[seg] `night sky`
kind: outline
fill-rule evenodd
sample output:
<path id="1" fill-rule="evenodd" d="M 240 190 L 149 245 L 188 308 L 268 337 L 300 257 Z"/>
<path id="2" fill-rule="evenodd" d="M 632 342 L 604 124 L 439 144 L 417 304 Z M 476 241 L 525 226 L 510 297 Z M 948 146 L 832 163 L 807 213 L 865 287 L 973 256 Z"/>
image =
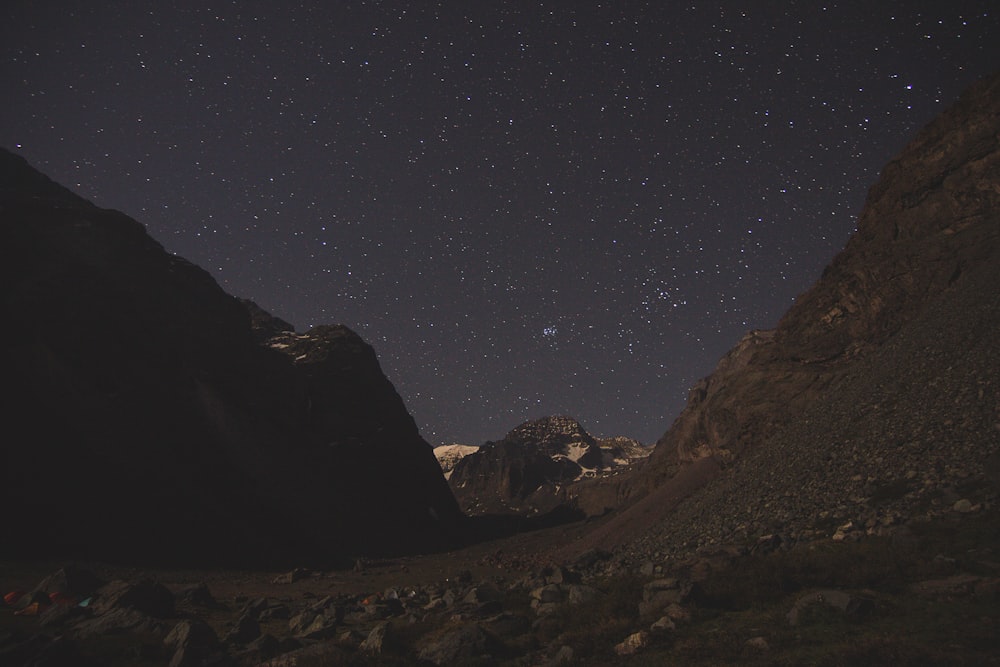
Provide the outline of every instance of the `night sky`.
<path id="1" fill-rule="evenodd" d="M 301 331 L 321 323 L 345 323 L 371 343 L 429 443 L 479 443 L 500 437 L 522 421 L 552 414 L 572 414 L 594 435 L 629 435 L 648 443 L 662 435 L 683 406 L 688 391 L 747 330 L 772 327 L 845 243 L 880 168 L 969 84 L 1000 66 L 1000 13 L 991 2 L 571 2 L 263 2 L 57 2 L 13 0 L 0 9 L 0 144 L 100 206 L 118 209 L 137 219 L 168 249 L 207 269 L 229 293 L 254 300 Z"/>

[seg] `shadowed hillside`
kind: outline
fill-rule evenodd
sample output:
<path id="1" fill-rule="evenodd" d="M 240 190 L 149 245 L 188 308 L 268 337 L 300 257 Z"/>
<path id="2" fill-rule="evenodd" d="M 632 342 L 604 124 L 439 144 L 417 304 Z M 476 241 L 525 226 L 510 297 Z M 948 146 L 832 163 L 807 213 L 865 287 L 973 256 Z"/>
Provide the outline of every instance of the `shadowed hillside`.
<path id="1" fill-rule="evenodd" d="M 224 293 L 206 271 L 164 251 L 137 222 L 118 212 L 97 208 L 40 175 L 18 157 L 0 152 L 0 240 L 3 311 L 3 422 L 7 432 L 0 454 L 6 556 L 64 556 L 171 563 L 261 563 L 290 559 L 328 562 L 363 553 L 412 553 L 454 545 L 461 516 L 431 451 L 379 366 L 373 349 L 345 327 L 321 327 L 305 334 L 284 333 L 284 344 L 261 345 L 270 333 L 254 334 L 247 305 Z M 271 321 L 260 309 L 252 308 L 258 333 Z"/>

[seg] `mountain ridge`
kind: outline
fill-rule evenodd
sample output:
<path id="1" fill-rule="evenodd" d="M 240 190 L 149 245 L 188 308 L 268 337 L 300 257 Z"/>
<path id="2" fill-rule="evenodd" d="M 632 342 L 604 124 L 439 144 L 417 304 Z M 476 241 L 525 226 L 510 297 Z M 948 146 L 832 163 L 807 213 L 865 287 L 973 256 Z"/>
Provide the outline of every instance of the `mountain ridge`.
<path id="1" fill-rule="evenodd" d="M 489 441 L 454 461 L 448 479 L 451 487 L 464 511 L 472 515 L 489 513 L 535 515 L 550 512 L 563 505 L 571 504 L 572 488 L 583 479 L 600 477 L 621 469 L 646 456 L 649 452 L 637 442 L 623 436 L 600 439 L 594 437 L 574 418 L 563 415 L 553 415 L 525 422 L 512 429 L 500 441 Z"/>

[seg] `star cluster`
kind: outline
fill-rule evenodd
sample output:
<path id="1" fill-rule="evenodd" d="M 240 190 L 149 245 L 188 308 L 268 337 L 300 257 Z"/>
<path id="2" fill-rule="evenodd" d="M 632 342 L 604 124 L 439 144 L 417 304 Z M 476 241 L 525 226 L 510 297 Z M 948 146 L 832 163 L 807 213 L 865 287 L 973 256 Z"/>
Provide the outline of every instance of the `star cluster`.
<path id="1" fill-rule="evenodd" d="M 208 269 L 224 288 L 299 326 L 343 322 L 369 340 L 428 441 L 476 444 L 499 437 L 521 421 L 550 414 L 573 414 L 593 433 L 656 440 L 683 406 L 687 391 L 747 330 L 771 327 L 846 242 L 878 171 L 909 138 L 971 83 L 1000 65 L 1000 22 L 988 2 L 525 2 L 182 2 L 55 3 L 11 2 L 2 12 L 0 143 L 88 199 L 136 217 L 164 247 Z"/>

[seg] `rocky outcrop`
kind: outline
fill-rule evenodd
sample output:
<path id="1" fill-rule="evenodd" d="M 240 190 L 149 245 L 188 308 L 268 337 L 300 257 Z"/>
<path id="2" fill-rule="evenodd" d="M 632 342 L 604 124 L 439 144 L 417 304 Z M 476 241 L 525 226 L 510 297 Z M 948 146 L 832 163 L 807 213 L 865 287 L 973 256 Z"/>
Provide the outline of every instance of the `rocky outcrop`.
<path id="1" fill-rule="evenodd" d="M 489 442 L 455 462 L 448 481 L 464 510 L 472 514 L 500 513 L 537 514 L 551 511 L 558 506 L 571 502 L 572 494 L 567 488 L 582 480 L 594 478 L 626 465 L 647 453 L 638 443 L 625 437 L 611 438 L 599 441 L 592 436 L 572 417 L 552 416 L 520 424 L 499 441 Z"/>
<path id="2" fill-rule="evenodd" d="M 597 442 L 602 454 L 602 468 L 609 470 L 633 465 L 649 456 L 652 451 L 652 447 L 647 447 L 638 441 L 624 436 L 615 436 L 607 438 L 599 438 Z"/>
<path id="3" fill-rule="evenodd" d="M 463 458 L 452 471 L 449 482 L 463 510 L 473 514 L 502 513 L 537 513 L 552 509 L 557 502 L 558 483 L 574 481 L 580 468 L 571 462 L 563 463 L 521 444 L 502 441 L 485 444 L 475 453 Z"/>
<path id="4" fill-rule="evenodd" d="M 118 212 L 97 208 L 31 169 L 20 157 L 0 151 L 0 261 L 4 400 L 0 412 L 7 434 L 0 446 L 0 466 L 6 473 L 1 492 L 9 557 L 62 556 L 183 563 L 262 563 L 287 559 L 323 561 L 356 554 L 434 549 L 449 545 L 462 517 L 428 445 L 421 437 L 398 395 L 381 372 L 373 349 L 345 327 L 322 327 L 298 336 L 284 323 L 226 294 L 205 271 L 164 250 L 139 223 Z"/>

